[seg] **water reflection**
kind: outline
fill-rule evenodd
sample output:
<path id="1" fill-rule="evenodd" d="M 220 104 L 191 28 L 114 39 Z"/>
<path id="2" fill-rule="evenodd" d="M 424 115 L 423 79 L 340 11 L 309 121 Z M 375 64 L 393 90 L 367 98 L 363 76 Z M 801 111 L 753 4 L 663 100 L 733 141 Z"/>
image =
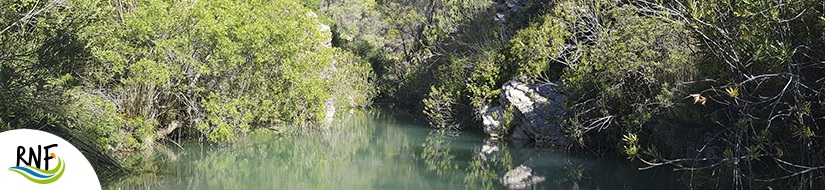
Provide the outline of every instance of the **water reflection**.
<path id="1" fill-rule="evenodd" d="M 512 169 L 512 157 L 510 154 L 510 150 L 503 141 L 496 139 L 483 139 L 483 144 L 477 148 L 471 161 L 467 169 L 467 175 L 465 179 L 466 184 L 473 189 L 494 189 L 497 185 L 500 171 Z"/>
<path id="2" fill-rule="evenodd" d="M 486 138 L 483 134 L 434 130 L 424 125 L 412 124 L 384 111 L 379 118 L 377 113 L 359 112 L 337 113 L 336 121 L 325 127 L 304 133 L 296 137 L 282 138 L 265 130 L 256 131 L 234 143 L 216 144 L 201 144 L 194 142 L 182 144 L 183 149 L 173 145 L 151 154 L 138 153 L 124 156 L 133 165 L 140 166 L 138 174 L 125 177 L 107 185 L 106 189 L 501 189 L 514 188 L 537 189 L 659 189 L 676 186 L 658 186 L 675 181 L 673 177 L 665 174 L 651 174 L 638 172 L 624 160 L 606 160 L 573 156 L 549 149 L 535 149 L 528 143 Z"/>

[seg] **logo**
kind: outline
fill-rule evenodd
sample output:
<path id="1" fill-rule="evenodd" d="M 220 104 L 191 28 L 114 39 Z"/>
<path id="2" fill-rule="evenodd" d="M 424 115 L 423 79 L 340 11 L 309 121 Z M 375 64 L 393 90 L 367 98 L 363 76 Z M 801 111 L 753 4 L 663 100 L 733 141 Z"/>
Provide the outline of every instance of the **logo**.
<path id="1" fill-rule="evenodd" d="M 64 173 L 66 168 L 65 162 L 54 153 L 50 153 L 48 149 L 57 147 L 57 144 L 52 144 L 42 148 L 38 145 L 36 155 L 35 150 L 32 146 L 29 149 L 28 159 L 25 159 L 26 149 L 24 146 L 17 146 L 17 166 L 10 167 L 9 170 L 18 173 L 30 181 L 40 184 L 50 184 L 60 179 Z M 49 160 L 57 159 L 57 165 L 50 169 L 49 168 Z M 45 157 L 41 154 L 45 148 Z M 41 169 L 41 163 L 45 162 L 43 166 Z M 20 166 L 21 162 L 26 165 Z"/>
<path id="2" fill-rule="evenodd" d="M 100 183 L 92 166 L 85 156 L 71 143 L 56 135 L 43 131 L 27 129 L 18 129 L 0 132 L 0 168 L 5 169 L 0 171 L 0 189 L 52 190 L 57 189 L 75 189 L 94 190 L 101 189 Z"/>

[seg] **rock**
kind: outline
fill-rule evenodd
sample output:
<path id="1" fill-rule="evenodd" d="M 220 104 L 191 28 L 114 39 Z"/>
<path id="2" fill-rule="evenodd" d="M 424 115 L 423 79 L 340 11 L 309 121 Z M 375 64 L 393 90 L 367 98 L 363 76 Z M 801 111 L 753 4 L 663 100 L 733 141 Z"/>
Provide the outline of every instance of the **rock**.
<path id="1" fill-rule="evenodd" d="M 323 46 L 329 48 L 333 47 L 332 46 L 332 35 L 331 30 L 329 26 L 317 21 L 316 19 L 317 24 L 319 25 L 318 27 L 319 31 L 323 34 L 326 40 L 324 41 Z"/>
<path id="2" fill-rule="evenodd" d="M 519 11 L 524 9 L 524 7 L 520 5 L 518 5 L 511 7 L 511 10 L 514 11 Z"/>
<path id="3" fill-rule="evenodd" d="M 305 15 L 305 16 L 315 18 L 317 18 L 317 14 L 313 13 L 315 12 L 309 11 L 311 12 L 307 12 Z"/>
<path id="4" fill-rule="evenodd" d="M 497 106 L 487 109 L 482 116 L 482 121 L 484 128 L 484 132 L 493 137 L 503 136 L 502 132 L 501 127 L 502 122 L 504 122 L 504 116 L 503 118 L 504 110 Z"/>
<path id="5" fill-rule="evenodd" d="M 529 145 L 533 145 L 532 142 L 532 140 L 528 139 L 513 139 L 511 138 L 509 142 L 512 148 L 518 150 L 518 149 L 529 148 L 535 148 L 535 146 L 530 147 Z"/>
<path id="6" fill-rule="evenodd" d="M 330 32 L 331 34 L 331 30 L 330 26 L 326 25 L 322 23 L 318 22 L 319 26 L 319 31 L 324 32 Z"/>
<path id="7" fill-rule="evenodd" d="M 500 23 L 505 23 L 506 21 L 507 13 L 496 13 L 496 15 L 493 20 L 494 21 Z"/>
<path id="8" fill-rule="evenodd" d="M 565 140 L 564 135 L 557 121 L 564 115 L 563 102 L 562 96 L 555 91 L 562 86 L 553 83 L 529 84 L 518 80 L 510 80 L 502 86 L 500 102 L 502 106 L 511 106 L 514 117 L 518 124 L 513 128 L 514 139 L 521 129 L 527 137 L 541 143 L 560 143 Z"/>
<path id="9" fill-rule="evenodd" d="M 545 177 L 541 176 L 536 176 L 532 174 L 532 169 L 526 166 L 521 165 L 516 168 L 512 170 L 507 172 L 500 180 L 502 184 L 510 189 L 526 189 L 534 185 L 545 181 Z"/>
<path id="10" fill-rule="evenodd" d="M 531 139 L 527 132 L 523 130 L 523 128 L 518 125 L 516 125 L 512 131 L 513 131 L 510 136 L 509 138 L 512 139 L 523 140 L 527 140 Z"/>

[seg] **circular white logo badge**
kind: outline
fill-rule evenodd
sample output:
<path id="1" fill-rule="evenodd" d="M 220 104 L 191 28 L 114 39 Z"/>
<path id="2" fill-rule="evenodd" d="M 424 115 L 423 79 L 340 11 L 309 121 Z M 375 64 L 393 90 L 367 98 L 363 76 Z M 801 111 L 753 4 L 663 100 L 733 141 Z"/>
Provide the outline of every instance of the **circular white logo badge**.
<path id="1" fill-rule="evenodd" d="M 62 138 L 46 132 L 28 129 L 17 129 L 0 133 L 0 170 L 0 189 L 82 189 L 101 189 L 97 176 L 91 165 L 78 149 Z"/>

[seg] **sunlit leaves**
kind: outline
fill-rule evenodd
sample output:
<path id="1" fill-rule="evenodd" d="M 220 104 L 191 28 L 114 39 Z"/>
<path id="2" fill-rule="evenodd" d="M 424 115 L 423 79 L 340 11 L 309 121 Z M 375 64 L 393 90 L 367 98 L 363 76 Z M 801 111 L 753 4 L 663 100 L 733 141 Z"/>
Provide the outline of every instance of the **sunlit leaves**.
<path id="1" fill-rule="evenodd" d="M 357 107 L 368 103 L 372 96 L 372 87 L 367 80 L 371 73 L 368 65 L 357 63 L 352 55 L 326 46 L 331 39 L 330 31 L 324 29 L 316 16 L 296 1 L 187 1 L 175 2 L 147 0 L 139 2 L 133 11 L 123 13 L 123 20 L 98 28 L 108 32 L 95 38 L 92 47 L 105 65 L 112 65 L 95 71 L 99 73 L 119 73 L 115 75 L 101 75 L 103 79 L 124 82 L 123 93 L 131 92 L 130 88 L 147 87 L 165 93 L 162 97 L 147 100 L 171 100 L 178 109 L 158 111 L 164 113 L 188 111 L 184 113 L 194 126 L 212 140 L 233 140 L 236 133 L 243 133 L 254 124 L 274 124 L 297 123 L 324 119 L 324 107 Z M 146 96 L 141 93 L 128 96 Z"/>
<path id="2" fill-rule="evenodd" d="M 798 108 L 801 115 L 804 115 L 811 116 L 811 105 L 813 105 L 809 102 L 805 102 L 798 105 Z"/>
<path id="3" fill-rule="evenodd" d="M 622 146 L 624 147 L 624 153 L 628 155 L 628 159 L 632 159 L 637 157 L 639 156 L 639 152 L 641 149 L 638 142 L 638 138 L 636 134 L 630 133 L 626 133 L 628 134 L 623 135 L 622 141 L 627 145 Z"/>
<path id="4" fill-rule="evenodd" d="M 737 99 L 739 96 L 739 87 L 730 87 L 724 90 L 732 99 L 733 97 L 735 101 L 738 105 L 738 99 Z"/>
<path id="5" fill-rule="evenodd" d="M 572 48 L 573 44 L 565 44 L 567 38 L 571 36 L 571 31 L 567 31 L 568 27 L 564 26 L 565 20 L 560 20 L 558 17 L 546 15 L 538 18 L 530 27 L 520 30 L 510 41 L 510 45 L 507 50 L 508 54 L 507 60 L 508 64 L 513 64 L 512 66 L 518 75 L 536 76 L 549 69 L 553 68 L 553 75 L 558 75 L 561 69 L 560 63 L 552 60 L 561 58 L 568 48 Z M 558 76 L 551 76 L 552 79 Z"/>

